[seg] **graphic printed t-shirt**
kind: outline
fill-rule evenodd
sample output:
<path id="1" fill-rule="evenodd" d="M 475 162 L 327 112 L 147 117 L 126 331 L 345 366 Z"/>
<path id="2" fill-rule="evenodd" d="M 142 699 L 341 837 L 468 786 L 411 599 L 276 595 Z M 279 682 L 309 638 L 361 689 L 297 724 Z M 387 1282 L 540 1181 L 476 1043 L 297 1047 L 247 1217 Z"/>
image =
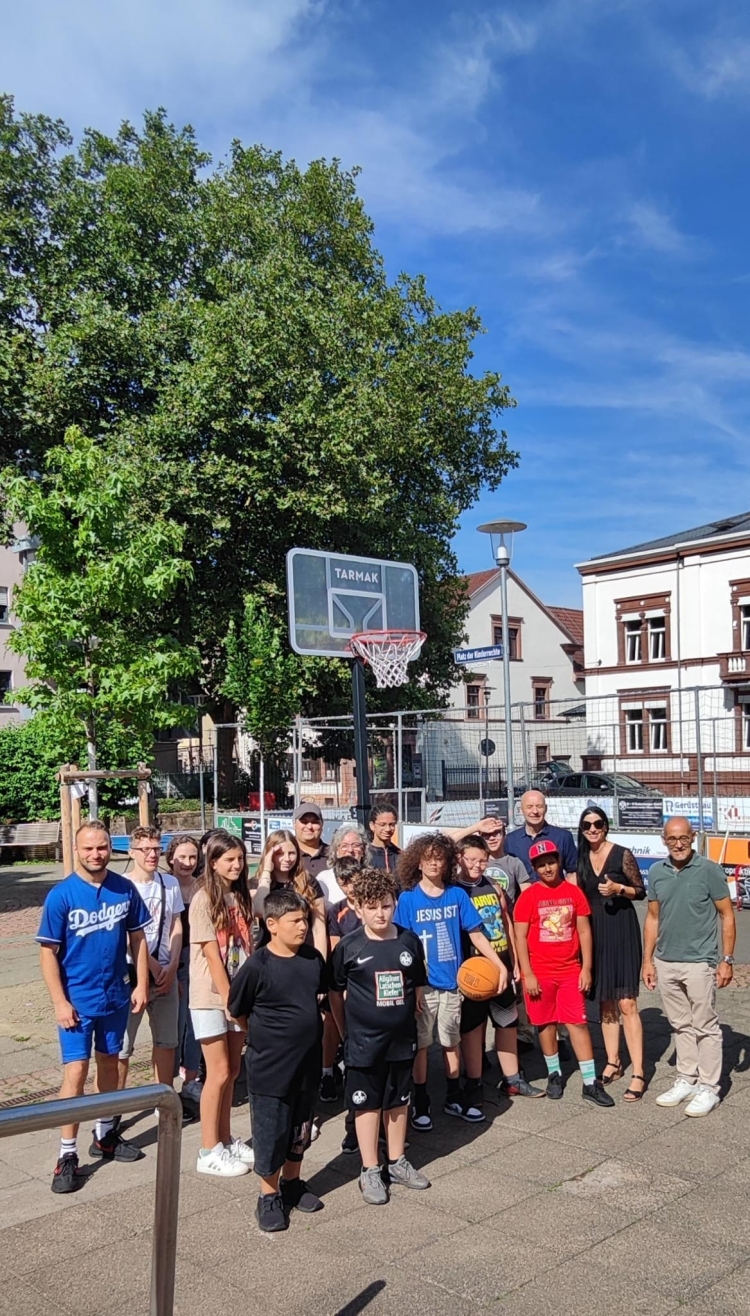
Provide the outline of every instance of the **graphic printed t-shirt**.
<path id="1" fill-rule="evenodd" d="M 249 1092 L 285 1099 L 300 1091 L 318 1087 L 322 1066 L 322 1021 L 317 997 L 328 989 L 328 972 L 326 963 L 318 951 L 303 944 L 296 955 L 285 957 L 274 954 L 269 947 L 263 947 L 249 958 L 232 984 L 229 999 L 230 1014 L 234 1017 L 247 1016 L 249 1020 L 248 1043 L 246 1058 Z"/>
<path id="2" fill-rule="evenodd" d="M 42 944 L 59 946 L 60 975 L 65 995 L 82 1017 L 100 1017 L 121 1009 L 128 1003 L 131 993 L 126 953 L 128 933 L 147 927 L 150 916 L 133 883 L 109 869 L 102 884 L 90 883 L 74 873 L 56 886 L 46 897 L 36 940 Z"/>
<path id="3" fill-rule="evenodd" d="M 335 937 L 340 939 L 349 934 L 359 929 L 362 925 L 356 911 L 349 906 L 348 899 L 345 897 L 327 910 L 327 932 L 329 938 Z"/>
<path id="4" fill-rule="evenodd" d="M 344 1044 L 345 1062 L 355 1067 L 368 1068 L 384 1060 L 395 1061 L 411 1059 L 417 1051 L 415 1001 L 415 987 L 425 985 L 426 975 L 422 946 L 413 933 L 398 928 L 396 938 L 379 940 L 368 937 L 364 928 L 360 928 L 344 938 L 334 950 L 331 963 L 331 986 L 334 991 L 346 992 L 345 1011 L 347 1029 Z"/>
<path id="5" fill-rule="evenodd" d="M 178 881 L 171 873 L 155 875 L 151 881 L 144 883 L 132 882 L 151 915 L 151 919 L 145 930 L 149 953 L 163 965 L 168 965 L 170 958 L 169 938 L 172 920 L 175 914 L 181 915 L 185 907 Z M 161 941 L 157 954 L 156 944 L 160 923 L 163 922 Z M 162 921 L 162 901 L 164 901 L 164 916 Z M 163 886 L 159 879 L 162 878 Z"/>
<path id="6" fill-rule="evenodd" d="M 440 990 L 455 991 L 457 986 L 456 974 L 462 959 L 462 933 L 483 929 L 483 922 L 463 888 L 457 885 L 450 885 L 437 897 L 428 896 L 418 884 L 413 890 L 401 892 L 393 919 L 397 925 L 414 933 L 422 944 L 427 966 L 427 977 L 429 985 Z"/>
<path id="7" fill-rule="evenodd" d="M 529 881 L 528 875 L 522 861 L 516 857 L 503 855 L 496 859 L 491 858 L 485 871 L 485 877 L 497 884 L 505 893 L 509 909 L 512 912 L 521 890 L 521 884 Z"/>
<path id="8" fill-rule="evenodd" d="M 528 947 L 532 970 L 538 978 L 553 977 L 580 967 L 580 944 L 576 921 L 578 917 L 590 915 L 590 906 L 583 892 L 571 883 L 563 880 L 555 886 L 550 887 L 539 881 L 521 893 L 515 909 L 515 924 L 528 924 Z"/>
<path id="9" fill-rule="evenodd" d="M 493 884 L 484 876 L 475 884 L 461 883 L 461 889 L 466 892 L 474 908 L 481 918 L 484 932 L 496 953 L 509 963 L 509 946 L 503 918 L 500 898 Z M 468 958 L 475 950 L 466 937 L 464 947 L 464 958 Z"/>
<path id="10" fill-rule="evenodd" d="M 238 909 L 234 895 L 230 893 L 225 894 L 224 900 L 229 920 L 228 928 L 217 931 L 212 924 L 206 891 L 201 888 L 196 893 L 189 905 L 189 916 L 191 949 L 189 983 L 189 1004 L 191 1009 L 224 1009 L 220 996 L 214 987 L 208 963 L 201 944 L 215 940 L 231 983 L 252 951 L 252 934 L 251 927 Z"/>

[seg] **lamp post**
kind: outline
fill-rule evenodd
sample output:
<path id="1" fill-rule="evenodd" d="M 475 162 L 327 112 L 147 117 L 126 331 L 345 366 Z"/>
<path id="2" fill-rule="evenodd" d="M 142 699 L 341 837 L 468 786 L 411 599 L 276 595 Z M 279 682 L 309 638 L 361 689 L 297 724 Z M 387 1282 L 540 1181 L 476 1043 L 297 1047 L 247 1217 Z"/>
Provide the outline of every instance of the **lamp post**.
<path id="1" fill-rule="evenodd" d="M 506 536 L 511 536 L 526 529 L 526 524 L 518 521 L 498 520 L 478 526 L 479 531 L 490 535 L 493 554 L 500 573 L 504 692 L 508 821 L 509 828 L 513 825 L 514 809 L 513 749 L 512 738 L 510 664 L 508 624 L 507 574 L 512 554 L 506 542 Z"/>

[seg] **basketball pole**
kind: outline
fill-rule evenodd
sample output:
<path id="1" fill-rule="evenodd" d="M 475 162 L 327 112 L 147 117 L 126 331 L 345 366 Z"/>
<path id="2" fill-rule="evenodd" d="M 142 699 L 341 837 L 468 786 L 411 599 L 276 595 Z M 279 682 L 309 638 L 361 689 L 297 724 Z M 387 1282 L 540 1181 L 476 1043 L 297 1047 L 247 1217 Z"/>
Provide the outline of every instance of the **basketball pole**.
<path id="1" fill-rule="evenodd" d="M 352 677 L 353 718 L 357 792 L 356 819 L 366 829 L 370 806 L 369 772 L 365 688 L 365 664 L 362 656 L 356 656 L 353 661 Z"/>

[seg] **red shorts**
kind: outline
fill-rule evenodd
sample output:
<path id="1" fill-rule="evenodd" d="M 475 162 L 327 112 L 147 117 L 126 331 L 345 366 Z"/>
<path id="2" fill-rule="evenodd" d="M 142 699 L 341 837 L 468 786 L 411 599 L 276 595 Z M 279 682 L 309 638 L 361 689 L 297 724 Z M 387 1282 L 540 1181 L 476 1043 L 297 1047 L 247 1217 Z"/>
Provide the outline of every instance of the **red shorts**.
<path id="1" fill-rule="evenodd" d="M 531 998 L 524 990 L 524 996 L 529 1020 L 532 1025 L 540 1027 L 555 1023 L 579 1025 L 587 1023 L 584 994 L 578 987 L 580 968 L 576 966 L 575 971 L 553 978 L 537 978 L 542 992 L 541 997 Z"/>

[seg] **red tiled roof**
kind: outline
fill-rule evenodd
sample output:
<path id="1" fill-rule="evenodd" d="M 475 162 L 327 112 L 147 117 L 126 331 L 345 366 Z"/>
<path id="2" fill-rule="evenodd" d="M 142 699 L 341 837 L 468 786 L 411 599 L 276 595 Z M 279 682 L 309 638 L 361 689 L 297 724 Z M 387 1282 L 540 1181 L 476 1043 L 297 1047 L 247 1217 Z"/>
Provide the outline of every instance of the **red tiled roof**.
<path id="1" fill-rule="evenodd" d="M 583 645 L 584 639 L 583 610 L 549 606 L 548 610 L 568 631 L 576 644 Z"/>
<path id="2" fill-rule="evenodd" d="M 469 595 L 472 596 L 478 592 L 493 578 L 499 574 L 497 568 L 487 570 L 468 574 L 464 578 L 467 584 Z"/>

